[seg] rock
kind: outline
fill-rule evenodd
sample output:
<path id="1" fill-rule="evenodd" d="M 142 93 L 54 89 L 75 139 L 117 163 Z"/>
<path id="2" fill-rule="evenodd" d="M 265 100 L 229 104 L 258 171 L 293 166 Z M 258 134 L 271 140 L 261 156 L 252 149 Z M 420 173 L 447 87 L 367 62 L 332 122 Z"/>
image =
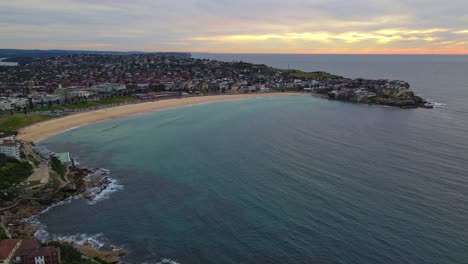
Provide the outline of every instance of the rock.
<path id="1" fill-rule="evenodd" d="M 95 249 L 90 246 L 85 244 L 86 245 L 79 246 L 78 249 L 81 253 L 91 258 L 96 258 L 96 257 L 105 261 L 108 263 L 118 263 L 119 261 L 119 257 L 127 253 L 126 252 L 126 251 L 122 249 L 117 250 L 113 251 L 101 250 Z"/>

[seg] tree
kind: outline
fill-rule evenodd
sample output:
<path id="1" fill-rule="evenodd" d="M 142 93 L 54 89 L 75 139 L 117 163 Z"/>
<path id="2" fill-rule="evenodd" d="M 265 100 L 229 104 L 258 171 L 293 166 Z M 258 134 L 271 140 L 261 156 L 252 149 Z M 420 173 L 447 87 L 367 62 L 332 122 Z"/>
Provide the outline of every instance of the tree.
<path id="1" fill-rule="evenodd" d="M 60 160 L 55 156 L 51 156 L 51 165 L 52 169 L 56 172 L 61 176 L 65 176 L 66 170 L 66 168 Z"/>

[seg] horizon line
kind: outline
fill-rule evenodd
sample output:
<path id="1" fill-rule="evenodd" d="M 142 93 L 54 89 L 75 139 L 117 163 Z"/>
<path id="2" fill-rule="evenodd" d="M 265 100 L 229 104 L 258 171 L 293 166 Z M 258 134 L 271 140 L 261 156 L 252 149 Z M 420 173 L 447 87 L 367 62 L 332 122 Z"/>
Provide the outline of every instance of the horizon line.
<path id="1" fill-rule="evenodd" d="M 133 52 L 148 53 L 187 53 L 194 54 L 192 53 L 204 54 L 233 54 L 262 55 L 440 55 L 467 56 L 468 52 L 464 53 L 300 53 L 302 52 L 294 53 L 283 53 L 257 52 L 222 52 L 200 51 L 153 51 L 131 50 L 110 50 L 88 49 L 63 49 L 59 48 L 51 49 L 29 49 L 7 48 L 0 48 L 0 50 L 8 50 L 31 51 L 75 51 L 98 52 L 116 52 L 129 53 Z"/>

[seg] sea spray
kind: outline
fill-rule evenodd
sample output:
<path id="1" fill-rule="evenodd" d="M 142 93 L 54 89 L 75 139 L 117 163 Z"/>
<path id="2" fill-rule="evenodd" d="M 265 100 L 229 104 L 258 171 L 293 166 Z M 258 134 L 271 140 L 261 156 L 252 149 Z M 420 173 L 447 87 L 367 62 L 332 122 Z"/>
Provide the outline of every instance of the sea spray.
<path id="1" fill-rule="evenodd" d="M 111 171 L 103 168 L 99 168 L 93 173 L 88 175 L 84 179 L 89 182 L 93 181 L 97 181 L 97 186 L 89 187 L 83 195 L 88 201 L 88 204 L 93 205 L 100 201 L 104 200 L 109 198 L 111 194 L 117 191 L 125 189 L 123 185 L 119 184 L 118 180 L 108 176 Z"/>
<path id="2" fill-rule="evenodd" d="M 93 180 L 97 180 L 99 185 L 104 178 L 106 180 L 105 185 L 99 187 L 93 186 L 86 189 L 85 193 L 89 193 L 93 195 L 85 199 L 84 194 L 80 194 L 69 197 L 57 203 L 50 205 L 39 213 L 24 220 L 24 221 L 33 225 L 39 229 L 33 235 L 42 242 L 56 241 L 67 242 L 78 246 L 89 245 L 95 249 L 108 248 L 115 250 L 123 248 L 117 246 L 108 239 L 101 233 L 95 234 L 76 234 L 72 235 L 56 234 L 50 234 L 47 230 L 47 226 L 39 221 L 39 217 L 56 207 L 69 204 L 74 200 L 83 199 L 87 200 L 89 205 L 93 205 L 101 201 L 109 198 L 110 194 L 123 189 L 123 185 L 118 184 L 118 181 L 108 176 L 110 171 L 104 168 L 100 168 L 89 174 L 83 179 L 88 182 Z"/>

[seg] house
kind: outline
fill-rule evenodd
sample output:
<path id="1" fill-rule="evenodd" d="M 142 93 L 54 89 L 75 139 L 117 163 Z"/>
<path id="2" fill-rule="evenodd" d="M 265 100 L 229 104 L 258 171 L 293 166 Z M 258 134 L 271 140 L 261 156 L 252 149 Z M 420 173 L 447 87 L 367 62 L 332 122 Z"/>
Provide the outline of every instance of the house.
<path id="1" fill-rule="evenodd" d="M 6 111 L 4 110 L 10 110 L 15 108 L 15 106 L 13 102 L 7 98 L 1 98 L 0 101 L 0 110 Z"/>
<path id="2" fill-rule="evenodd" d="M 0 131 L 0 144 L 3 144 L 5 140 L 6 141 L 15 141 L 15 135 L 7 133 L 1 133 Z"/>
<path id="3" fill-rule="evenodd" d="M 122 84 L 114 83 L 103 83 L 105 84 L 96 85 L 90 88 L 92 90 L 98 93 L 109 93 L 113 92 L 122 91 L 126 90 L 126 85 Z"/>
<path id="4" fill-rule="evenodd" d="M 6 156 L 14 158 L 18 160 L 21 160 L 20 153 L 20 146 L 18 142 L 16 142 L 15 137 L 14 135 L 5 133 L 0 133 L 0 153 L 6 155 Z"/>
<path id="5" fill-rule="evenodd" d="M 21 240 L 17 239 L 5 239 L 0 242 L 0 264 L 6 264 L 11 263 L 11 261 L 15 253 L 19 247 L 21 243 Z"/>
<path id="6" fill-rule="evenodd" d="M 52 246 L 48 246 L 42 247 L 37 240 L 29 239 L 23 239 L 19 247 L 14 254 L 14 258 L 12 260 L 11 264 L 61 264 L 60 249 Z"/>

